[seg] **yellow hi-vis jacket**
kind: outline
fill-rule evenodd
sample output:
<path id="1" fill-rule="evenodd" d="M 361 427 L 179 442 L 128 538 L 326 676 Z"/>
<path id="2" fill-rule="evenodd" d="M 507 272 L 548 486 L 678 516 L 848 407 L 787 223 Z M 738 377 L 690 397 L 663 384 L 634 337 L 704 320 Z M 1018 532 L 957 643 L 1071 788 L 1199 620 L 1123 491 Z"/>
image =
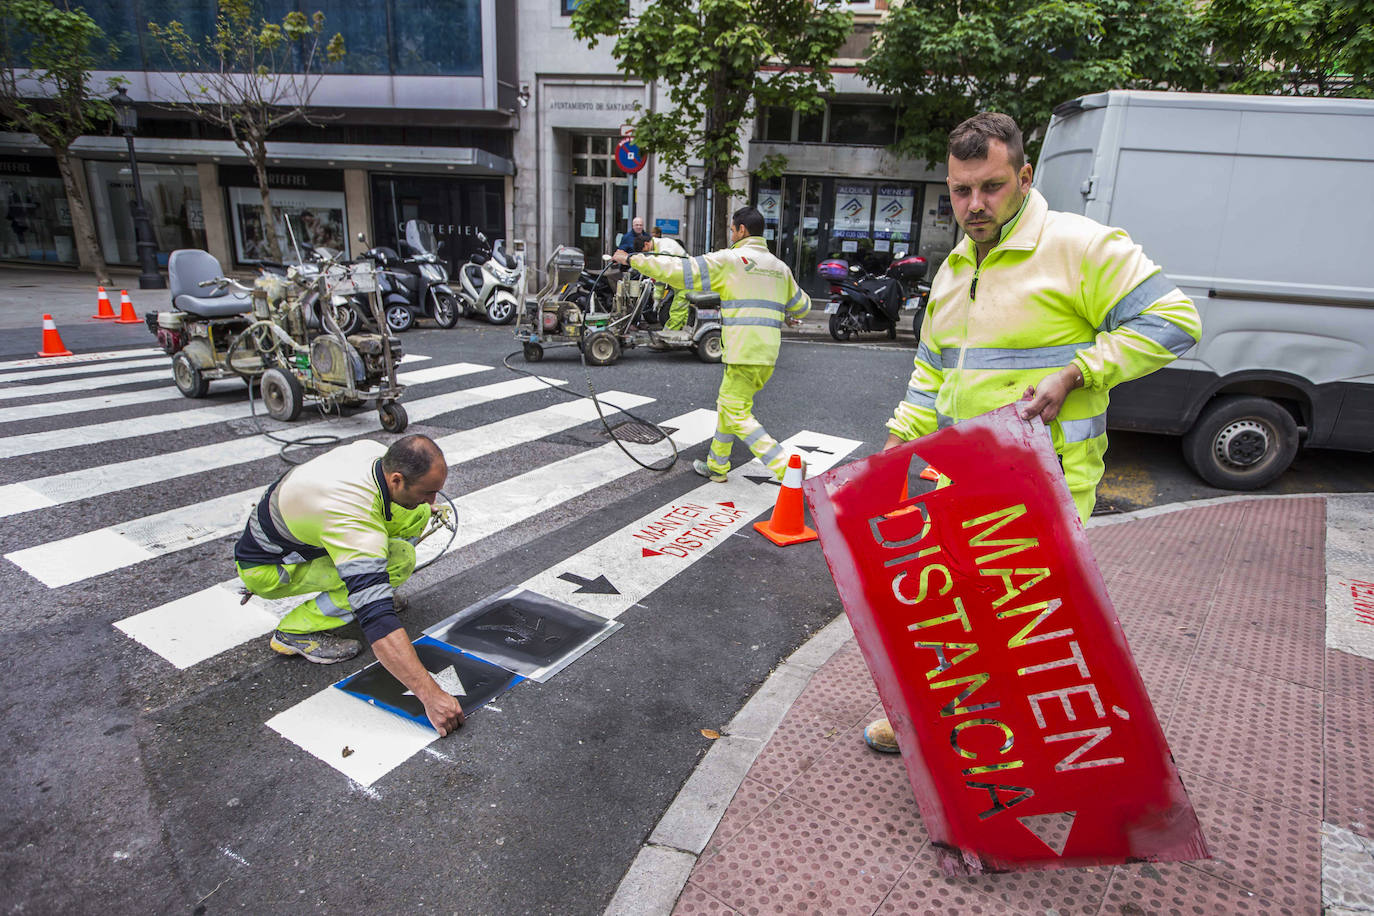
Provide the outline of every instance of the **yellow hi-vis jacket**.
<path id="1" fill-rule="evenodd" d="M 666 237 L 661 237 L 652 239 L 652 249 L 655 253 L 679 257 L 687 257 L 688 253 L 682 244 L 674 239 Z"/>
<path id="2" fill-rule="evenodd" d="M 1166 365 L 1192 347 L 1200 337 L 1201 323 L 1195 307 L 1124 232 L 1077 215 L 1050 210 L 1043 196 L 1033 188 L 1014 223 L 1003 230 L 1002 238 L 978 266 L 974 243 L 967 237 L 951 252 L 934 279 L 908 390 L 886 428 L 906 441 L 1016 401 L 1026 389 L 1071 362 L 1082 372 L 1085 386 L 1070 392 L 1049 430 L 1082 520 L 1090 515 L 1103 469 L 1109 388 Z M 939 469 L 957 480 L 959 469 Z"/>
<path id="3" fill-rule="evenodd" d="M 634 254 L 630 259 L 630 266 L 651 279 L 665 283 L 679 290 L 717 293 L 721 296 L 723 360 L 727 364 L 775 365 L 781 341 L 781 329 L 786 318 L 801 318 L 810 310 L 810 299 L 798 286 L 789 269 L 769 251 L 763 237 L 750 236 L 725 249 L 694 257 L 677 258 L 665 255 Z"/>

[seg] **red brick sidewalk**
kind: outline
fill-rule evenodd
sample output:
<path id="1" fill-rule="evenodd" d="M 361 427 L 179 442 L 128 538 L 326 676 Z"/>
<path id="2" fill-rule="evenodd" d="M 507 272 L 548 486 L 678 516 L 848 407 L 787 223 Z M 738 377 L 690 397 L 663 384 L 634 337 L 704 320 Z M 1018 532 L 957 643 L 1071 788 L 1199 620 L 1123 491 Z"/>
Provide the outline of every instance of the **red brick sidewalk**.
<path id="1" fill-rule="evenodd" d="M 1374 791 L 1366 774 L 1374 753 L 1374 662 L 1325 648 L 1325 512 L 1319 497 L 1234 502 L 1089 529 L 1090 542 L 1215 858 L 1207 861 L 950 878 L 939 871 L 899 758 L 870 752 L 862 743 L 862 726 L 882 713 L 872 681 L 852 639 L 818 671 L 759 754 L 683 889 L 674 913 L 974 914 L 1319 913 L 1322 909 L 1322 821 L 1368 837 L 1374 824 Z"/>

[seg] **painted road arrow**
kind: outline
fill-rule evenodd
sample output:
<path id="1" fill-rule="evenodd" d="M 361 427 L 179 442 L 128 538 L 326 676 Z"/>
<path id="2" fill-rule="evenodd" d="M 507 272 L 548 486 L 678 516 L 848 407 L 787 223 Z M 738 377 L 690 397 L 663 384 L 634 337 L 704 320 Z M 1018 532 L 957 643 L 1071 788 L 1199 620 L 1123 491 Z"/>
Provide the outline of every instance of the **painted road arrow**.
<path id="1" fill-rule="evenodd" d="M 681 497 L 627 525 L 579 553 L 534 576 L 519 586 L 610 619 L 618 617 L 736 533 L 754 536 L 749 526 L 756 517 L 772 509 L 777 497 L 772 488 L 759 487 L 753 478 L 764 471 L 756 460 L 745 466 L 746 473 L 730 476 L 725 484 L 705 483 Z M 860 445 L 857 441 L 805 431 L 783 444 L 790 449 L 799 448 L 791 442 L 817 442 L 826 454 L 807 454 L 810 475 L 828 470 Z M 579 588 L 561 572 L 569 568 L 617 570 L 617 594 L 590 593 Z"/>
<path id="2" fill-rule="evenodd" d="M 619 594 L 618 590 L 611 584 L 604 574 L 598 576 L 594 579 L 587 579 L 570 572 L 559 574 L 558 579 L 580 586 L 574 592 L 578 594 L 588 593 L 603 594 Z"/>
<path id="3" fill-rule="evenodd" d="M 771 484 L 776 486 L 780 486 L 780 481 L 770 475 L 768 476 L 760 476 L 752 474 L 744 474 L 743 477 L 756 485 Z"/>

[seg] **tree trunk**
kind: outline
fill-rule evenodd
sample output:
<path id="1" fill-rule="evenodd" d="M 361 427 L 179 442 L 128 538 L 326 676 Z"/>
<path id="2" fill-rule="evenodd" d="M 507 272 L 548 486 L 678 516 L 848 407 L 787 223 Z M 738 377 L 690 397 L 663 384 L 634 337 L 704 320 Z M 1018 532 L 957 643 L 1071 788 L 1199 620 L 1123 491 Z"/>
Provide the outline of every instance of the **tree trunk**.
<path id="1" fill-rule="evenodd" d="M 53 149 L 68 201 L 80 266 L 92 272 L 99 286 L 112 286 L 107 265 L 100 250 L 90 210 L 74 174 L 68 150 L 62 149 Z"/>
<path id="2" fill-rule="evenodd" d="M 261 197 L 262 215 L 262 230 L 264 234 L 264 242 L 271 261 L 284 261 L 275 229 L 275 215 L 271 200 L 267 177 L 265 141 L 258 140 L 252 143 L 252 155 L 256 178 Z"/>
<path id="3" fill-rule="evenodd" d="M 713 217 L 708 228 L 709 236 L 707 248 L 711 250 L 728 247 L 730 243 L 729 220 L 733 210 L 728 183 L 728 164 L 723 170 L 719 159 L 714 159 L 709 156 L 705 159 L 704 184 L 711 189 L 713 204 Z M 716 150 L 724 122 L 720 103 L 713 103 L 706 113 L 703 147 Z M 718 91 L 713 98 L 720 98 Z"/>

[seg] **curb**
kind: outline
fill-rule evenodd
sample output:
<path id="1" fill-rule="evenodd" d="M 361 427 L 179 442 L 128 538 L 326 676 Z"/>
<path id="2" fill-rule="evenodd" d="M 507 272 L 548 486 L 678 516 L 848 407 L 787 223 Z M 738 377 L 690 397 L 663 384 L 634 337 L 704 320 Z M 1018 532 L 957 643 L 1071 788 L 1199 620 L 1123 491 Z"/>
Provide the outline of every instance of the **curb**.
<path id="1" fill-rule="evenodd" d="M 603 916 L 640 916 L 671 913 L 691 873 L 744 777 L 786 713 L 820 667 L 854 635 L 843 612 L 779 664 L 723 731 L 720 739 L 707 751 L 639 851 L 603 912 Z M 1297 494 L 1242 494 L 1173 503 L 1109 516 L 1090 517 L 1087 528 L 1119 524 L 1191 509 L 1234 502 L 1276 499 L 1324 499 L 1369 494 L 1301 493 Z"/>

